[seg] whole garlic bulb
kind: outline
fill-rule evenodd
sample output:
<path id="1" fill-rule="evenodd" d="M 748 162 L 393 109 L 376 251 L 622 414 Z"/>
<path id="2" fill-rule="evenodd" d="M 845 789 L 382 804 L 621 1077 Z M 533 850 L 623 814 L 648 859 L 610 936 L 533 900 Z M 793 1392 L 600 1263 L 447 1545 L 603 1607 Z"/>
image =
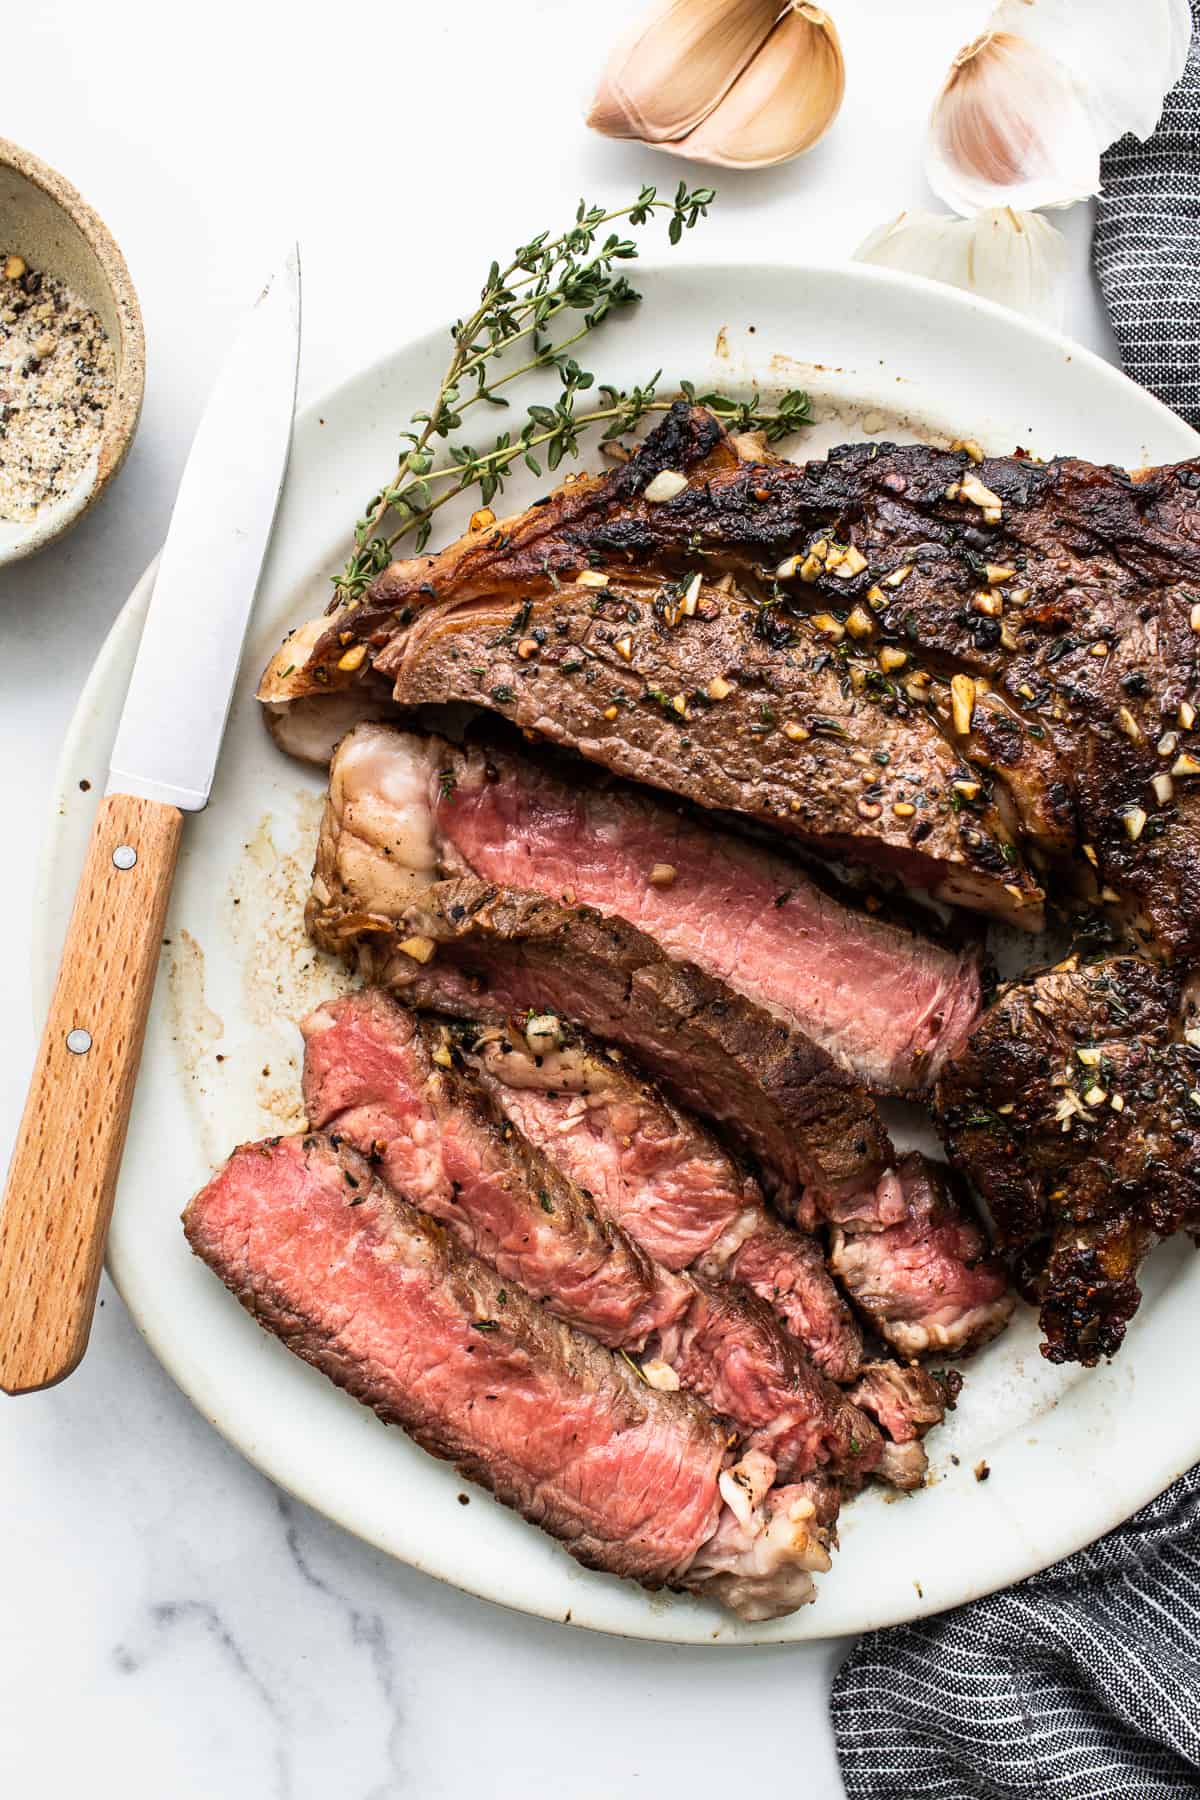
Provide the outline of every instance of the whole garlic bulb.
<path id="1" fill-rule="evenodd" d="M 657 143 L 683 136 L 697 125 L 723 97 L 770 34 L 779 12 L 778 0 L 660 0 L 652 11 L 613 51 L 587 117 L 587 124 L 605 135 Z"/>
<path id="2" fill-rule="evenodd" d="M 822 137 L 839 110 L 845 86 L 844 63 L 836 27 L 821 7 L 794 0 L 780 13 L 780 0 L 723 0 L 669 0 L 613 55 L 588 116 L 588 124 L 608 135 L 636 138 L 674 154 L 724 167 L 749 168 L 779 163 L 806 151 Z"/>

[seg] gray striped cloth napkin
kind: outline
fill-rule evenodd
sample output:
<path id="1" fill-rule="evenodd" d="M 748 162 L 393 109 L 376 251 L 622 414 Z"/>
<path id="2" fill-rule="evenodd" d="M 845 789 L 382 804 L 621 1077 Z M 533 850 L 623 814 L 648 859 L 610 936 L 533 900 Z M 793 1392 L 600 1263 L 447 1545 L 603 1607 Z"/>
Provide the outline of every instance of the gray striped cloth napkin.
<path id="1" fill-rule="evenodd" d="M 835 1677 L 830 1711 L 848 1800 L 1177 1800 L 1200 1794 L 1200 1466 L 1099 1543 L 1009 1590 L 938 1617 L 862 1638 Z M 1094 252 L 1095 265 L 1127 373 L 1200 429 L 1200 40 L 1194 40 L 1184 78 L 1166 101 L 1160 127 L 1148 144 L 1125 138 L 1105 155 Z M 1200 28 L 1200 0 L 1191 1 Z"/>
<path id="2" fill-rule="evenodd" d="M 1119 1529 L 1080 1553 L 1009 1590 L 944 1615 L 862 1638 L 834 1679 L 831 1716 L 848 1800 L 1177 1800 L 1200 1794 L 1200 1469 L 1195 1469 Z"/>
<path id="3" fill-rule="evenodd" d="M 1194 36 L 1184 77 L 1167 98 L 1158 130 L 1146 144 L 1128 135 L 1104 155 L 1094 248 L 1095 268 L 1127 373 L 1200 430 L 1200 38 Z M 1192 0 L 1193 19 L 1200 30 L 1200 0 Z"/>

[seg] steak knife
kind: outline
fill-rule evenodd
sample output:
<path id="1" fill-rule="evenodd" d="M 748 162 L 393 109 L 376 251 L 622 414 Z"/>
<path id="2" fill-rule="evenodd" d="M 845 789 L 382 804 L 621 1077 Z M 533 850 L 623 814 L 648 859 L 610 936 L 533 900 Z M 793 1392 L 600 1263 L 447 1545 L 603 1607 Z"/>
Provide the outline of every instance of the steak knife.
<path id="1" fill-rule="evenodd" d="M 13 1395 L 46 1388 L 72 1373 L 86 1349 L 185 815 L 208 803 L 259 577 L 274 523 L 291 444 L 300 339 L 299 251 L 293 250 L 263 291 L 240 331 L 203 414 L 182 478 L 66 937 L 58 976 L 13 1154 L 0 1219 L 0 1388 Z"/>

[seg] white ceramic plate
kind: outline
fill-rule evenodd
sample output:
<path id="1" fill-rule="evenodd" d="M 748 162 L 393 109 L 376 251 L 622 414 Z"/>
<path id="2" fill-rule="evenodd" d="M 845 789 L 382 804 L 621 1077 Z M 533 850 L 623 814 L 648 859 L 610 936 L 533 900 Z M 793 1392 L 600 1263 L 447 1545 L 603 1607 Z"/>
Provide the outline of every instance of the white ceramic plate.
<path id="1" fill-rule="evenodd" d="M 110 1243 L 109 1269 L 148 1342 L 195 1404 L 270 1477 L 358 1534 L 416 1567 L 506 1605 L 591 1628 L 679 1642 L 780 1642 L 859 1631 L 946 1608 L 1025 1576 L 1114 1526 L 1200 1456 L 1200 1424 L 1178 1392 L 1196 1342 L 1200 1265 L 1180 1244 L 1164 1248 L 1149 1271 L 1146 1300 L 1114 1365 L 1092 1372 L 1051 1370 L 1027 1314 L 970 1366 L 957 1415 L 931 1439 L 932 1484 L 909 1500 L 869 1491 L 842 1514 L 842 1549 L 814 1607 L 774 1624 L 743 1626 L 691 1598 L 659 1597 L 580 1569 L 550 1540 L 476 1491 L 461 1506 L 462 1481 L 329 1385 L 259 1330 L 188 1250 L 177 1217 L 186 1200 L 238 1141 L 298 1127 L 299 1036 L 292 1021 L 342 978 L 306 944 L 300 918 L 323 784 L 271 746 L 253 700 L 256 677 L 288 626 L 320 609 L 361 503 L 392 463 L 401 422 L 430 395 L 444 359 L 443 333 L 411 343 L 299 419 L 293 459 L 210 809 L 188 823 Z M 743 266 L 639 271 L 647 303 L 596 340 L 593 365 L 623 385 L 663 364 L 666 380 L 804 386 L 813 393 L 819 421 L 796 454 L 862 436 L 975 437 L 993 451 L 1071 452 L 1128 466 L 1195 455 L 1200 442 L 1178 419 L 1091 354 L 1002 310 L 942 287 L 876 270 Z M 149 570 L 116 623 L 85 689 L 68 738 L 36 925 L 35 984 L 43 1008 L 153 579 Z M 533 497 L 533 482 L 510 490 L 515 504 Z"/>

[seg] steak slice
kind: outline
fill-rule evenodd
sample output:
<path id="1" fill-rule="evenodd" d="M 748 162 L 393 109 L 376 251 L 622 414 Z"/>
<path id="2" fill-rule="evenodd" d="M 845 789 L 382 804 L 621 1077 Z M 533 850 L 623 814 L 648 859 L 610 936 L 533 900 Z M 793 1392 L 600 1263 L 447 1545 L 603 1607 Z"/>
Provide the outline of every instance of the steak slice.
<path id="1" fill-rule="evenodd" d="M 1131 956 L 1073 957 L 1004 986 L 970 1038 L 966 1054 L 944 1073 L 937 1100 L 950 1154 L 984 1195 L 1003 1243 L 1019 1255 L 1027 1283 L 1042 1305 L 1043 1354 L 1053 1362 L 1078 1361 L 1088 1365 L 1116 1351 L 1139 1300 L 1136 1268 L 1153 1239 L 1200 1227 L 1200 1030 L 1179 973 Z"/>
<path id="2" fill-rule="evenodd" d="M 514 606 L 509 598 L 450 601 L 422 612 L 376 655 L 375 669 L 393 680 L 395 701 L 407 707 L 456 701 L 482 706 L 615 772 L 710 808 L 724 809 L 801 840 L 824 856 L 862 861 L 944 901 L 995 913 L 1033 931 L 1042 925 L 1042 891 L 1025 869 L 1002 817 L 971 780 L 971 768 L 924 708 L 913 706 L 870 656 L 838 654 L 830 632 L 843 633 L 733 593 L 701 584 L 692 614 L 668 611 L 675 625 L 664 623 L 663 596 L 679 584 L 619 566 L 606 571 L 604 588 L 567 580 Z M 975 791 L 972 805 L 963 802 L 963 780 Z"/>
<path id="3" fill-rule="evenodd" d="M 466 748 L 378 725 L 362 725 L 343 740 L 334 757 L 318 859 L 319 878 L 345 903 L 392 910 L 404 896 L 442 872 L 463 872 L 558 899 L 565 895 L 636 924 L 671 956 L 688 960 L 799 1029 L 877 1092 L 922 1092 L 964 1042 L 981 1006 L 978 949 L 956 950 L 836 899 L 784 854 L 723 829 L 643 790 L 597 777 L 587 765 L 535 759 L 503 747 Z"/>
<path id="4" fill-rule="evenodd" d="M 310 1122 L 372 1157 L 398 1192 L 443 1222 L 505 1279 L 520 1283 L 568 1323 L 587 1329 L 609 1346 L 644 1354 L 647 1380 L 694 1391 L 733 1423 L 747 1446 L 765 1450 L 789 1480 L 826 1463 L 863 1475 L 880 1457 L 878 1433 L 815 1368 L 761 1302 L 656 1266 L 557 1168 L 522 1137 L 454 1062 L 448 1032 L 378 992 L 369 991 L 325 1004 L 305 1021 L 304 1093 Z"/>
<path id="5" fill-rule="evenodd" d="M 659 1394 L 593 1341 L 571 1330 L 452 1241 L 442 1229 L 381 1185 L 363 1159 L 315 1134 L 242 1147 L 190 1204 L 183 1218 L 190 1244 L 253 1316 L 297 1354 L 422 1446 L 560 1540 L 579 1562 L 656 1587 L 667 1584 L 711 1591 L 752 1617 L 777 1616 L 814 1597 L 810 1571 L 830 1566 L 823 1533 L 807 1490 L 771 1489 L 768 1460 L 727 1471 L 724 1432 L 702 1406 L 680 1394 Z M 727 1488 L 739 1502 L 735 1513 L 723 1498 Z"/>
<path id="6" fill-rule="evenodd" d="M 369 1158 L 395 1190 L 450 1229 L 465 1246 L 566 1319 L 610 1347 L 639 1348 L 687 1307 L 687 1292 L 668 1280 L 624 1233 L 610 1224 L 559 1169 L 511 1128 L 496 1105 L 451 1065 L 434 1025 L 377 991 L 325 1003 L 304 1020 L 303 1095 L 309 1125 L 332 1133 Z"/>
<path id="7" fill-rule="evenodd" d="M 316 884 L 305 917 L 315 942 L 355 963 L 368 980 L 396 989 L 415 1005 L 501 1025 L 513 1014 L 546 1012 L 578 1021 L 597 1036 L 628 1050 L 682 1104 L 711 1119 L 761 1163 L 776 1185 L 790 1191 L 809 1185 L 835 1193 L 851 1192 L 877 1179 L 891 1158 L 886 1131 L 865 1091 L 808 1039 L 689 964 L 673 962 L 644 934 L 622 921 L 467 877 L 436 884 L 396 912 L 348 910 Z"/>
<path id="8" fill-rule="evenodd" d="M 861 1216 L 834 1228 L 830 1265 L 852 1298 L 889 1345 L 910 1361 L 932 1351 L 959 1356 L 982 1345 L 1004 1328 L 1015 1306 L 1004 1268 L 988 1254 L 987 1238 L 954 1191 L 951 1172 L 914 1151 L 903 1157 L 883 1186 L 887 1198 L 875 1220 Z"/>
<path id="9" fill-rule="evenodd" d="M 594 1198 L 600 1208 L 666 1269 L 693 1268 L 710 1281 L 738 1281 L 762 1298 L 825 1373 L 838 1382 L 854 1378 L 861 1360 L 861 1333 L 826 1269 L 820 1244 L 768 1214 L 757 1181 L 738 1166 L 700 1123 L 673 1106 L 657 1088 L 577 1030 L 555 1020 L 552 1041 L 543 1032 L 530 1042 L 514 1029 L 465 1027 L 458 1041 L 481 1082 L 526 1137 Z"/>

